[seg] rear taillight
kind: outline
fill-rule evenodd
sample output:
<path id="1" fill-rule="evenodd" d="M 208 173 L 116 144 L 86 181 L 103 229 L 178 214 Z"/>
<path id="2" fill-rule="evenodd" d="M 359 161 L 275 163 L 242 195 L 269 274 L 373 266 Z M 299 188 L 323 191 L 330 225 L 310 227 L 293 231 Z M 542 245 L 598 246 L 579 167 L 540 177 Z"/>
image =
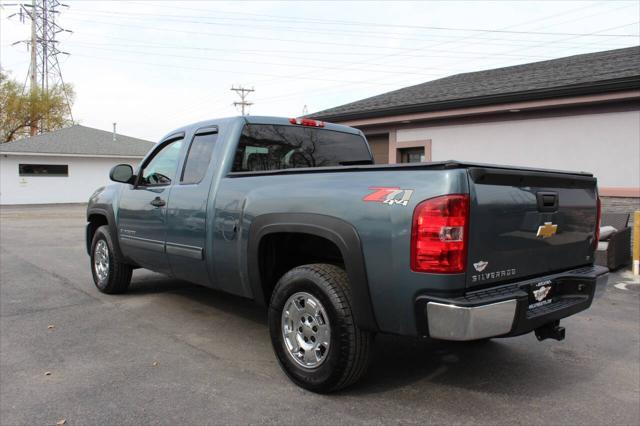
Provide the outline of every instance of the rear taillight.
<path id="1" fill-rule="evenodd" d="M 415 208 L 413 218 L 411 246 L 411 269 L 416 272 L 449 273 L 460 273 L 465 271 L 468 235 L 469 209 L 469 195 L 457 194 L 438 197 L 423 201 Z"/>
<path id="2" fill-rule="evenodd" d="M 324 127 L 324 122 L 322 121 L 315 120 L 303 118 L 290 118 L 289 121 L 291 124 L 298 125 L 313 127 Z"/>
<path id="3" fill-rule="evenodd" d="M 593 245 L 596 250 L 598 245 L 600 235 L 601 213 L 601 201 L 599 197 L 597 199 L 597 203 L 596 222 L 594 236 L 595 240 Z"/>

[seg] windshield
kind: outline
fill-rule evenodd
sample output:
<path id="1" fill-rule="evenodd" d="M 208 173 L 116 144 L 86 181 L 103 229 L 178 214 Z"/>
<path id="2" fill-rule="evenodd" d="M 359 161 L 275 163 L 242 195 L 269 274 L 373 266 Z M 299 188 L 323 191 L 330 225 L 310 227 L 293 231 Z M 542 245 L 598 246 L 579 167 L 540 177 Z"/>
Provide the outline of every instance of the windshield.
<path id="1" fill-rule="evenodd" d="M 294 168 L 323 167 L 360 164 L 372 164 L 371 156 L 365 139 L 359 135 L 317 128 L 298 126 L 253 124 L 247 124 L 243 130 L 235 156 L 233 172 L 264 171 Z"/>

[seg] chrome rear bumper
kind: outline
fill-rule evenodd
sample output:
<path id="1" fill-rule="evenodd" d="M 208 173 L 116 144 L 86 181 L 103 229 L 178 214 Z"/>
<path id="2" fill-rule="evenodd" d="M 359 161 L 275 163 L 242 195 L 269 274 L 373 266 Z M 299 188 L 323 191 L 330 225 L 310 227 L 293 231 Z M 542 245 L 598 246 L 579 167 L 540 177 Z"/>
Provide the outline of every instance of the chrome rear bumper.
<path id="1" fill-rule="evenodd" d="M 550 323 L 572 315 L 588 308 L 594 300 L 600 297 L 606 289 L 608 278 L 608 269 L 597 266 L 591 266 L 565 272 L 472 292 L 457 298 L 445 298 L 422 295 L 416 299 L 416 312 L 418 316 L 418 328 L 420 335 L 438 339 L 458 341 L 475 340 L 499 336 L 504 337 L 524 334 Z M 540 304 L 531 299 L 531 287 L 542 281 L 554 281 L 553 297 L 548 303 Z M 421 315 L 424 320 L 420 321 Z"/>
<path id="2" fill-rule="evenodd" d="M 474 307 L 464 307 L 433 302 L 427 303 L 427 316 L 429 328 L 429 335 L 433 338 L 462 341 L 467 340 L 473 340 L 505 334 L 511 332 L 517 307 L 517 301 L 513 299 L 487 305 Z"/>
<path id="3" fill-rule="evenodd" d="M 603 296 L 605 292 L 607 287 L 609 273 L 604 273 L 606 274 L 599 275 L 596 280 L 596 285 L 594 297 L 594 300 L 597 300 Z"/>

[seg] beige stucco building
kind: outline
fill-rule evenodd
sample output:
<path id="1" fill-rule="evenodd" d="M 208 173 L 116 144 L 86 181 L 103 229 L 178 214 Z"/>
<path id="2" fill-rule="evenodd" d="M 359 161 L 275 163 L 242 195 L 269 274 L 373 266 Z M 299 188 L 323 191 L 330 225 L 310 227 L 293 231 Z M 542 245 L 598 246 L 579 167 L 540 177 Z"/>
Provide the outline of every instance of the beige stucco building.
<path id="1" fill-rule="evenodd" d="M 545 168 L 590 171 L 598 177 L 601 196 L 620 199 L 626 211 L 640 208 L 640 46 L 516 66 L 457 75 L 398 90 L 316 113 L 311 117 L 353 126 L 362 129 L 370 142 L 376 161 L 380 163 L 455 160 Z"/>

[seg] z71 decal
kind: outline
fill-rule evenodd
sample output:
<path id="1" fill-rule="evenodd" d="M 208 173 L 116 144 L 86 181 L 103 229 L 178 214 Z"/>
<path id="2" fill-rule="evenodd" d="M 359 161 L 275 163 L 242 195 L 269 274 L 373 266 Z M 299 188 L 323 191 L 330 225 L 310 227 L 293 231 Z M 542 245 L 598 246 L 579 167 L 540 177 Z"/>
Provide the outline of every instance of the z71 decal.
<path id="1" fill-rule="evenodd" d="M 410 189 L 401 189 L 398 187 L 368 187 L 373 192 L 363 197 L 363 201 L 370 202 L 376 202 L 390 205 L 398 205 L 407 206 L 408 203 L 414 191 Z"/>

